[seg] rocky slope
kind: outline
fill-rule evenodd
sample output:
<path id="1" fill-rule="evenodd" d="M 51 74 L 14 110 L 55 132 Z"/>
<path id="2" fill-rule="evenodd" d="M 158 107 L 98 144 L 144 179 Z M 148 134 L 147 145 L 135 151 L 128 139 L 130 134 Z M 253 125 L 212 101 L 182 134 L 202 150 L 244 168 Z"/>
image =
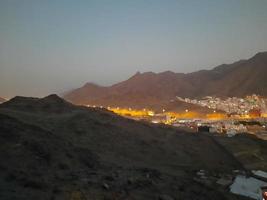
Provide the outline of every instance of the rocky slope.
<path id="1" fill-rule="evenodd" d="M 97 109 L 75 106 L 54 95 L 51 95 L 42 99 L 34 98 L 17 97 L 0 105 L 0 199 L 45 199 L 68 199 L 72 200 L 77 199 L 159 199 L 163 200 L 170 199 L 242 199 L 244 198 L 232 195 L 225 189 L 216 184 L 216 178 L 204 183 L 197 177 L 196 172 L 201 169 L 207 171 L 212 177 L 219 177 L 225 174 L 231 174 L 234 169 L 243 169 L 243 164 L 230 155 L 214 142 L 209 135 L 187 133 L 175 128 L 159 125 L 153 125 L 120 117 L 104 109 Z M 255 138 L 248 138 L 244 144 L 247 148 L 253 145 L 259 149 L 258 154 L 265 154 L 266 144 Z M 262 156 L 260 162 L 266 162 L 267 158 Z"/>
<path id="2" fill-rule="evenodd" d="M 267 96 L 267 84 L 265 76 L 267 73 L 267 52 L 257 54 L 253 57 L 247 60 L 242 60 L 231 64 L 218 66 L 211 70 L 204 70 L 188 74 L 176 73 L 168 71 L 160 73 L 147 72 L 145 73 L 137 73 L 127 80 L 108 87 L 104 87 L 89 83 L 86 84 L 82 87 L 67 93 L 64 98 L 76 104 L 112 105 L 117 106 L 142 107 L 148 106 L 155 107 L 167 104 L 170 100 L 174 100 L 176 96 L 187 97 L 201 97 L 209 95 L 222 96 L 241 96 L 250 95 L 255 93 L 260 95 Z"/>

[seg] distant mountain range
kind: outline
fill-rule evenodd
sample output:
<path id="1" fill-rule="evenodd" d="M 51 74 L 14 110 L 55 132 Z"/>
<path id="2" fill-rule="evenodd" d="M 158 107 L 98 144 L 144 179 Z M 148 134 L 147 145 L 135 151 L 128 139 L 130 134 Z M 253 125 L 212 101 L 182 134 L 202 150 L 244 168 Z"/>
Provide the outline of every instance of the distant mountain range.
<path id="1" fill-rule="evenodd" d="M 241 60 L 232 64 L 224 64 L 216 67 L 211 70 L 203 70 L 187 74 L 168 71 L 160 73 L 147 72 L 143 73 L 138 72 L 127 80 L 108 87 L 101 86 L 91 83 L 86 83 L 85 85 L 66 94 L 64 98 L 76 104 L 87 104 L 119 106 L 127 106 L 144 107 L 149 105 L 152 107 L 157 107 L 160 105 L 166 105 L 177 96 L 195 98 L 209 95 L 225 97 L 228 96 L 236 96 L 240 97 L 252 94 L 257 94 L 267 96 L 267 83 L 266 79 L 267 69 L 267 52 L 258 53 L 258 54 L 247 60 Z"/>

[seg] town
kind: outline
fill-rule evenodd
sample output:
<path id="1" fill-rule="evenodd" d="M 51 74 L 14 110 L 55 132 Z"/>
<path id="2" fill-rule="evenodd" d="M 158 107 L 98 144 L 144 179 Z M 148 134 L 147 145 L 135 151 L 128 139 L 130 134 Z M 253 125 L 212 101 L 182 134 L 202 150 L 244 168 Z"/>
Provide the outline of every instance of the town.
<path id="1" fill-rule="evenodd" d="M 245 116 L 252 115 L 256 117 L 266 117 L 267 115 L 267 99 L 259 96 L 255 94 L 249 96 L 244 97 L 246 98 L 230 97 L 223 99 L 216 97 L 208 96 L 199 100 L 197 99 L 193 99 L 177 97 L 177 99 L 184 102 L 198 105 L 203 107 L 207 107 L 211 109 L 220 110 L 225 112 L 230 115 L 234 115 L 240 117 Z"/>
<path id="2" fill-rule="evenodd" d="M 140 110 L 131 108 L 119 107 L 106 107 L 106 109 L 122 116 L 136 120 L 141 120 L 153 123 L 160 123 L 181 128 L 191 132 L 199 132 L 201 131 L 213 133 L 226 134 L 230 137 L 238 133 L 247 133 L 254 134 L 263 139 L 267 140 L 267 99 L 255 94 L 242 98 L 234 97 L 222 98 L 209 96 L 199 99 L 182 98 L 177 96 L 175 100 L 190 104 L 208 108 L 211 112 L 206 114 L 200 113 L 186 109 L 182 112 L 176 112 L 162 109 L 162 112 L 157 112 L 150 109 L 144 108 Z M 103 106 L 89 105 L 85 105 L 88 107 L 97 107 L 104 108 Z"/>

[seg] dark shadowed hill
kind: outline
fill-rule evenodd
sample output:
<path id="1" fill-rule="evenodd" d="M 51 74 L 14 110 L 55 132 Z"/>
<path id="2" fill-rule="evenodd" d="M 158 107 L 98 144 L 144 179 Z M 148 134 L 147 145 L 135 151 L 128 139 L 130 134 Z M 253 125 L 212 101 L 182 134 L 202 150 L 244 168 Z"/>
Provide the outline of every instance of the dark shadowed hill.
<path id="1" fill-rule="evenodd" d="M 231 155 L 220 146 L 208 135 L 187 133 L 175 128 L 159 125 L 152 125 L 120 117 L 104 109 L 97 109 L 75 106 L 66 102 L 55 95 L 51 95 L 42 99 L 34 98 L 17 97 L 0 105 L 0 199 L 50 200 L 55 199 L 65 200 L 84 199 L 139 199 L 143 200 L 186 199 L 244 199 L 237 196 L 232 195 L 225 189 L 215 183 L 217 178 L 225 174 L 231 174 L 233 169 L 243 169 L 243 164 Z M 258 154 L 264 154 L 259 158 L 258 163 L 266 163 L 267 159 L 265 155 L 266 144 L 255 138 L 248 138 L 244 143 L 244 147 L 248 148 L 252 146 L 258 149 Z M 205 170 L 213 179 L 204 183 L 196 176 L 196 172 L 201 169 Z M 248 158 L 243 162 L 249 162 Z"/>
<path id="2" fill-rule="evenodd" d="M 17 96 L 6 102 L 2 105 L 4 107 L 10 109 L 25 111 L 30 112 L 40 112 L 57 113 L 66 112 L 72 110 L 75 106 L 68 102 L 54 94 L 53 94 L 41 99 L 38 98 L 26 97 Z"/>
<path id="3" fill-rule="evenodd" d="M 253 57 L 247 60 L 243 60 L 230 64 L 223 64 L 211 70 L 204 70 L 187 74 L 177 73 L 168 71 L 160 73 L 147 72 L 145 73 L 137 73 L 127 80 L 108 87 L 102 87 L 94 84 L 88 83 L 81 87 L 66 94 L 64 98 L 76 104 L 84 104 L 109 105 L 138 107 L 163 105 L 176 98 L 176 96 L 187 97 L 201 97 L 209 95 L 222 96 L 241 96 L 250 95 L 255 93 L 260 95 L 267 96 L 267 84 L 266 80 L 267 68 L 267 52 L 257 54 Z"/>

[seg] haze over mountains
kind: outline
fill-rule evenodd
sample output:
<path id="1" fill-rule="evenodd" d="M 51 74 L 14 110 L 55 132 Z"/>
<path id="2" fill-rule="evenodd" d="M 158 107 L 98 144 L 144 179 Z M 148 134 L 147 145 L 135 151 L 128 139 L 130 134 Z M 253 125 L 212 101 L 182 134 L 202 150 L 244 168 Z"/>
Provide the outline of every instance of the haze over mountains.
<path id="1" fill-rule="evenodd" d="M 266 80 L 267 68 L 267 52 L 261 52 L 247 60 L 243 60 L 230 64 L 225 64 L 218 66 L 211 70 L 203 70 L 187 74 L 168 71 L 160 73 L 147 72 L 143 73 L 138 72 L 127 80 L 108 87 L 100 86 L 89 82 L 82 87 L 65 94 L 64 98 L 76 104 L 87 104 L 119 106 L 130 106 L 141 107 L 149 105 L 153 106 L 166 105 L 177 96 L 194 98 L 197 97 L 203 97 L 208 95 L 224 97 L 229 96 L 236 96 L 240 97 L 253 94 L 267 96 L 267 84 Z"/>

